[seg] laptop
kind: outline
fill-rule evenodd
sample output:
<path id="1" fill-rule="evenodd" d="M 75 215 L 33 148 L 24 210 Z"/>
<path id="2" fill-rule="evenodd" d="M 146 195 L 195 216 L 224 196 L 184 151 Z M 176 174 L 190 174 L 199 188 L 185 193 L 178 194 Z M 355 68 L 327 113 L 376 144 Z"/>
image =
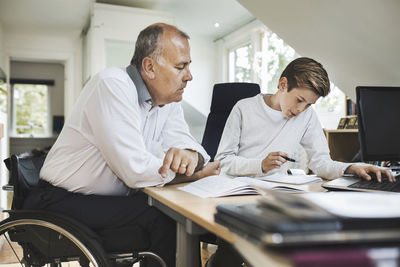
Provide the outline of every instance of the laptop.
<path id="1" fill-rule="evenodd" d="M 399 174 L 400 148 L 400 122 L 399 118 L 400 112 L 400 87 L 368 86 L 356 86 L 357 104 L 358 126 L 362 161 L 389 161 L 393 163 L 391 167 L 393 173 L 396 178 L 396 183 L 391 183 L 384 178 L 380 184 L 374 177 L 371 181 L 356 177 L 343 177 L 327 182 L 322 185 L 325 189 L 334 190 L 369 191 L 390 192 L 395 192 L 400 193 L 400 178 Z"/>

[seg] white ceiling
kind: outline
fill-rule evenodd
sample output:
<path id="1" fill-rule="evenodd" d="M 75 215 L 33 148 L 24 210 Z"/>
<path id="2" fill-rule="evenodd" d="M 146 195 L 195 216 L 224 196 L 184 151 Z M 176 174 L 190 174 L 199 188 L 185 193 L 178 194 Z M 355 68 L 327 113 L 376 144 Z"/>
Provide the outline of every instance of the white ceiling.
<path id="1" fill-rule="evenodd" d="M 304 0 L 300 1 L 286 0 L 238 0 L 260 20 L 296 50 L 300 55 L 312 57 L 319 61 L 326 67 L 332 81 L 354 100 L 355 96 L 355 86 L 360 85 L 377 85 L 400 86 L 400 0 L 387 0 L 383 1 L 375 0 Z"/>
<path id="2" fill-rule="evenodd" d="M 249 22 L 255 18 L 235 0 L 98 0 L 97 2 L 122 5 L 134 7 L 166 11 L 174 15 L 178 26 L 192 35 L 209 37 L 215 39 L 220 37 Z M 94 0 L 0 0 L 0 20 L 5 31 L 32 32 L 39 34 L 65 34 L 67 32 L 78 35 L 88 20 L 91 6 Z M 222 26 L 218 28 L 213 27 L 216 21 Z"/>

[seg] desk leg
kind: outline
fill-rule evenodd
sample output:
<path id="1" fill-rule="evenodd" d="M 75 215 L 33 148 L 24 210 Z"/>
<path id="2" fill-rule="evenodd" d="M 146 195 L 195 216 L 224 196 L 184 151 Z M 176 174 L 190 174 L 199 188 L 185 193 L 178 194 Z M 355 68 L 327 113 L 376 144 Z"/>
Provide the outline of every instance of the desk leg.
<path id="1" fill-rule="evenodd" d="M 177 248 L 176 267 L 201 267 L 200 252 L 199 235 L 202 234 L 207 233 L 207 231 L 181 214 L 180 214 L 171 208 L 167 206 L 155 199 L 148 195 L 148 201 L 149 205 L 155 207 L 176 221 L 177 229 Z"/>
<path id="2" fill-rule="evenodd" d="M 177 223 L 177 267 L 189 267 L 187 266 L 194 267 L 200 267 L 201 263 L 200 258 L 200 247 L 198 235 L 192 235 L 187 233 L 186 226 L 179 223 Z"/>

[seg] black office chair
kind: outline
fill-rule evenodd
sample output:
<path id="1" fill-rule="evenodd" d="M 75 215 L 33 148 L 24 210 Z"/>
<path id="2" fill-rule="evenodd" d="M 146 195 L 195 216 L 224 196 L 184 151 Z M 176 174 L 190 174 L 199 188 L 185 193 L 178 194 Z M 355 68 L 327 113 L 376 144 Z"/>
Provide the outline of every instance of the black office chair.
<path id="1" fill-rule="evenodd" d="M 46 264 L 50 264 L 50 266 L 60 266 L 64 262 L 78 261 L 81 266 L 114 266 L 124 260 L 128 261 L 130 265 L 136 262 L 142 261 L 146 257 L 154 258 L 161 266 L 165 267 L 166 265 L 162 258 L 151 252 L 121 251 L 109 251 L 104 249 L 104 245 L 100 237 L 93 231 L 86 226 L 71 217 L 53 212 L 38 210 L 27 210 L 23 209 L 24 200 L 32 187 L 37 185 L 39 181 L 39 172 L 43 164 L 46 155 L 26 155 L 21 157 L 14 155 L 5 160 L 6 165 L 10 171 L 9 185 L 3 186 L 3 190 L 14 191 L 11 210 L 3 211 L 9 214 L 8 218 L 0 222 L 0 238 L 4 237 L 8 244 L 14 250 L 16 261 L 27 266 L 42 266 Z M 22 255 L 17 254 L 22 250 Z"/>
<path id="2" fill-rule="evenodd" d="M 209 115 L 208 116 L 202 141 L 202 145 L 213 161 L 217 151 L 226 121 L 234 105 L 241 99 L 254 96 L 260 93 L 260 88 L 258 84 L 241 82 L 242 83 L 220 83 L 214 85 Z M 200 241 L 207 243 L 216 244 L 216 235 L 209 233 L 200 236 Z"/>
<path id="3" fill-rule="evenodd" d="M 213 161 L 216 154 L 226 121 L 232 109 L 236 102 L 242 99 L 254 96 L 260 93 L 260 88 L 258 84 L 252 83 L 220 83 L 214 85 L 210 111 L 207 120 L 205 130 L 202 141 L 202 145 L 210 156 L 212 161 Z"/>

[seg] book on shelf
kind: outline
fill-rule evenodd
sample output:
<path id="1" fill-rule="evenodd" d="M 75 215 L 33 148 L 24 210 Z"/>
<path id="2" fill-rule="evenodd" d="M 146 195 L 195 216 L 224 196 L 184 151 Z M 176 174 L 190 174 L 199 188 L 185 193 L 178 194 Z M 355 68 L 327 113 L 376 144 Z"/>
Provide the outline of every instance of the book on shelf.
<path id="1" fill-rule="evenodd" d="M 179 189 L 203 198 L 218 197 L 238 195 L 260 194 L 260 189 L 266 189 L 278 191 L 295 193 L 308 192 L 310 191 L 310 184 L 321 182 L 323 180 L 318 177 L 310 175 L 290 175 L 278 173 L 269 176 L 257 177 L 234 177 L 223 175 L 215 175 L 204 178 L 179 188 Z"/>
<path id="2" fill-rule="evenodd" d="M 346 97 L 346 115 L 355 115 L 357 114 L 356 105 L 351 99 Z"/>
<path id="3" fill-rule="evenodd" d="M 339 122 L 337 129 L 345 129 L 346 126 L 349 118 L 345 117 L 342 117 Z"/>
<path id="4" fill-rule="evenodd" d="M 347 123 L 345 127 L 345 129 L 358 129 L 358 120 L 357 116 L 350 116 Z"/>
<path id="5" fill-rule="evenodd" d="M 349 116 L 342 117 L 339 122 L 337 128 L 338 129 L 358 129 L 358 119 L 357 115 L 347 115 Z"/>

